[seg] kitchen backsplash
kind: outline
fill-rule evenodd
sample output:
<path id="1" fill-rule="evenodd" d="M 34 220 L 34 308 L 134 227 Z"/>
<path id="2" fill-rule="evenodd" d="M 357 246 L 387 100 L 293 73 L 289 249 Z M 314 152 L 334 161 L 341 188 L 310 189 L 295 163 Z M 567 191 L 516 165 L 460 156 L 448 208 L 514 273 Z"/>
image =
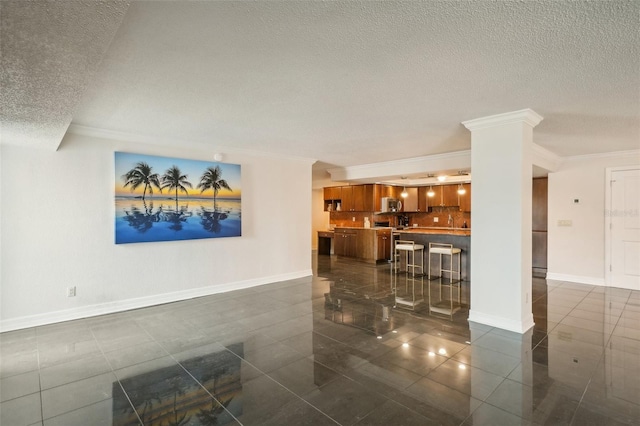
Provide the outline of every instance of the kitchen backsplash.
<path id="1" fill-rule="evenodd" d="M 450 227 L 463 228 L 465 221 L 468 228 L 471 228 L 471 216 L 470 212 L 460 212 L 456 207 L 438 207 L 435 211 L 429 212 L 422 212 L 390 214 L 375 214 L 367 212 L 330 212 L 330 225 L 337 227 L 364 227 L 364 218 L 368 217 L 372 227 L 374 227 L 376 222 L 389 222 L 389 226 L 395 227 L 402 226 L 399 216 L 406 215 L 409 219 L 408 226 L 431 227 Z M 447 222 L 450 214 L 453 220 L 453 226 Z"/>

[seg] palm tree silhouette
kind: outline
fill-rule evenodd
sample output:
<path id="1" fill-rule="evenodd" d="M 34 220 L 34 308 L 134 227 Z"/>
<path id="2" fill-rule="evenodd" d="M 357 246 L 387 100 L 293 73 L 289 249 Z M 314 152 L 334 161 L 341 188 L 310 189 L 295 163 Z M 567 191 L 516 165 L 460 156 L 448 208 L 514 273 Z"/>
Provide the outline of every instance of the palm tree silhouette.
<path id="1" fill-rule="evenodd" d="M 215 206 L 216 197 L 219 191 L 223 188 L 232 191 L 226 180 L 221 178 L 222 172 L 219 166 L 213 167 L 208 167 L 201 177 L 200 182 L 197 186 L 197 188 L 201 189 L 201 193 L 208 189 L 212 189 L 214 194 L 214 204 Z"/>
<path id="2" fill-rule="evenodd" d="M 133 191 L 141 185 L 144 184 L 144 188 L 142 198 L 144 201 L 146 194 L 148 188 L 150 193 L 153 196 L 153 186 L 156 186 L 162 193 L 162 189 L 159 181 L 159 177 L 157 173 L 152 173 L 152 167 L 145 162 L 138 162 L 135 167 L 122 176 L 125 181 L 124 187 L 131 186 L 131 191 Z"/>
<path id="3" fill-rule="evenodd" d="M 175 189 L 176 203 L 177 205 L 178 197 L 178 190 L 188 195 L 187 187 L 192 188 L 192 184 L 187 180 L 187 175 L 182 175 L 180 169 L 174 165 L 166 171 L 162 178 L 162 184 L 161 189 L 168 188 L 170 190 Z"/>

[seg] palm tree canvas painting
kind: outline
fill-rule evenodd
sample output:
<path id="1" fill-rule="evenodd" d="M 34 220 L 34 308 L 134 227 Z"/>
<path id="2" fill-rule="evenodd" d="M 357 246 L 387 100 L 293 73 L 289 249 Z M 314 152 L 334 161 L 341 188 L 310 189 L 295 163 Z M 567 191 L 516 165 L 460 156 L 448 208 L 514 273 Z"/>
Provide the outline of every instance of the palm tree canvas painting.
<path id="1" fill-rule="evenodd" d="M 145 155 L 132 153 L 115 152 L 115 244 L 197 239 L 241 236 L 241 166 L 235 164 Z"/>

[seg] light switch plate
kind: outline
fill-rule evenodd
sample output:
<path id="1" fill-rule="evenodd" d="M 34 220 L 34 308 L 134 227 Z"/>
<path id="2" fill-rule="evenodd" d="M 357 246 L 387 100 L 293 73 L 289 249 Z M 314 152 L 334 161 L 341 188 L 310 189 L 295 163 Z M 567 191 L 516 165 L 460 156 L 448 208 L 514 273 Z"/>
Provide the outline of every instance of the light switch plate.
<path id="1" fill-rule="evenodd" d="M 572 220 L 558 220 L 558 226 L 564 227 L 568 227 L 572 226 Z"/>

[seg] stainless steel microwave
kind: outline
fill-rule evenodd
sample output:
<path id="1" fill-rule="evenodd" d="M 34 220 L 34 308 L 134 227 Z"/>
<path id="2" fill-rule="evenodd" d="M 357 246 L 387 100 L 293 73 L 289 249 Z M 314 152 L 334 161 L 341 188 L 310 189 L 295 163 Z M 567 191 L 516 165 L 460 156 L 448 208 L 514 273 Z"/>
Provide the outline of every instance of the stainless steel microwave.
<path id="1" fill-rule="evenodd" d="M 381 212 L 397 212 L 401 211 L 402 207 L 402 202 L 399 200 L 394 198 L 388 197 L 382 197 L 381 200 Z"/>

